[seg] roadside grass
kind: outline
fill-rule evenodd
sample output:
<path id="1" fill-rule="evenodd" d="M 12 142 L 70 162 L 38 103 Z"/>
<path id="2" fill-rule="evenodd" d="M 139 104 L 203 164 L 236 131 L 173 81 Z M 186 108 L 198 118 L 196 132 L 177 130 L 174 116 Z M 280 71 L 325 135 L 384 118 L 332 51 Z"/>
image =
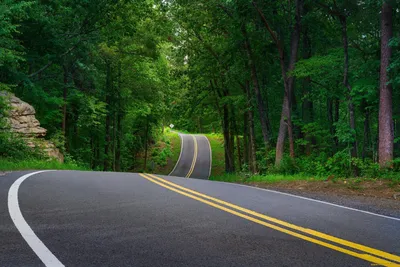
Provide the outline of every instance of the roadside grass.
<path id="1" fill-rule="evenodd" d="M 210 133 L 212 134 L 204 134 L 208 139 L 209 140 L 212 152 L 212 167 L 211 176 L 214 177 L 219 177 L 224 176 L 225 169 L 224 148 L 224 140 L 222 135 L 220 134 Z"/>
<path id="2" fill-rule="evenodd" d="M 169 136 L 171 147 L 171 152 L 170 161 L 171 161 L 169 173 L 173 168 L 177 162 L 180 154 L 181 148 L 181 140 L 177 132 L 170 131 L 168 132 L 167 133 L 168 138 Z"/>
<path id="3" fill-rule="evenodd" d="M 159 138 L 154 145 L 150 146 L 148 151 L 147 168 L 146 170 L 143 170 L 144 158 L 144 153 L 137 162 L 136 166 L 138 167 L 131 171 L 135 172 L 149 172 L 163 175 L 167 175 L 171 172 L 175 165 L 179 157 L 180 152 L 181 148 L 181 141 L 179 136 L 177 132 L 169 130 L 171 128 L 165 128 L 164 133 Z"/>
<path id="4" fill-rule="evenodd" d="M 83 170 L 89 170 L 88 168 L 79 165 L 75 163 L 61 163 L 55 160 L 40 160 L 34 159 L 18 160 L 4 159 L 0 159 L 0 171 L 5 171 L 28 170 Z"/>

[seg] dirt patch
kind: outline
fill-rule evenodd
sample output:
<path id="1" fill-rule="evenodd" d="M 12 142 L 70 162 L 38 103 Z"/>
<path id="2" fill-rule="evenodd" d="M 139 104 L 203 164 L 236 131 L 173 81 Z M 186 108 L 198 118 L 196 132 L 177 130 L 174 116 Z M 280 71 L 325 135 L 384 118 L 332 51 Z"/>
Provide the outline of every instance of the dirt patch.
<path id="1" fill-rule="evenodd" d="M 353 180 L 347 179 L 349 180 L 342 180 L 334 182 L 332 181 L 301 181 L 281 182 L 270 184 L 259 182 L 252 182 L 251 185 L 259 187 L 272 188 L 292 189 L 302 191 L 315 192 L 319 192 L 336 195 L 357 196 L 365 196 L 377 198 L 394 199 L 400 199 L 400 183 L 396 183 L 388 181 L 384 181 L 380 180 L 376 181 L 371 181 Z"/>

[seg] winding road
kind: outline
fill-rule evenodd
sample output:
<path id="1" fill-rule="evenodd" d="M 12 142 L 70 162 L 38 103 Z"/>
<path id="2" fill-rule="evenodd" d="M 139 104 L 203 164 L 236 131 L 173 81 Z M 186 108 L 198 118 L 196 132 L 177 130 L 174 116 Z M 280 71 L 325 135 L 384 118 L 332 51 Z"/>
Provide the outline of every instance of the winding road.
<path id="1" fill-rule="evenodd" d="M 209 141 L 206 136 L 202 135 L 183 134 L 179 133 L 181 140 L 181 150 L 179 158 L 174 168 L 170 174 L 170 176 L 204 179 L 208 179 L 211 173 L 212 155 L 211 149 Z"/>
<path id="2" fill-rule="evenodd" d="M 128 173 L 63 171 L 12 172 L 0 177 L 0 266 L 205 266 L 400 266 L 400 219 L 381 215 L 274 191 L 233 184 L 204 180 L 209 177 L 211 159 L 206 140 L 201 136 L 182 135 L 183 146 L 180 159 L 170 176 Z M 184 177 L 196 177 L 204 179 L 188 179 Z"/>

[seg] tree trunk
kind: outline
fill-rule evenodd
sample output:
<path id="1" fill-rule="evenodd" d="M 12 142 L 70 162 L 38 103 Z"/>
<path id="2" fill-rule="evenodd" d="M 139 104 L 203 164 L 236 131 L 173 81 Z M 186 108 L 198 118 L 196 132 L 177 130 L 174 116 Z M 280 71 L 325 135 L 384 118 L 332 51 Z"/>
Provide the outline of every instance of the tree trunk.
<path id="1" fill-rule="evenodd" d="M 381 167 L 388 167 L 393 159 L 394 134 L 392 108 L 392 87 L 388 80 L 390 80 L 387 69 L 389 67 L 392 50 L 389 44 L 389 42 L 392 36 L 392 6 L 386 1 L 382 5 L 381 20 L 381 56 L 380 79 L 380 91 L 379 114 L 379 143 L 378 147 L 379 163 Z"/>
<path id="2" fill-rule="evenodd" d="M 110 128 L 110 120 L 111 120 L 109 112 L 108 112 L 106 117 L 105 130 L 105 137 L 104 160 L 104 164 L 103 171 L 108 171 L 109 167 L 109 147 L 111 143 Z M 106 99 L 106 103 L 109 103 L 109 98 L 107 95 Z"/>
<path id="3" fill-rule="evenodd" d="M 250 110 L 249 112 L 248 110 L 249 130 L 249 156 L 250 168 L 253 173 L 258 173 L 258 168 L 256 156 L 256 150 L 257 152 L 256 143 L 255 133 L 254 120 L 254 114 L 252 110 Z"/>
<path id="4" fill-rule="evenodd" d="M 121 96 L 122 84 L 122 66 L 120 61 L 118 68 L 118 84 L 117 97 L 118 101 L 117 112 L 117 120 L 116 130 L 117 132 L 116 137 L 116 141 L 115 162 L 115 171 L 121 171 L 121 151 L 122 131 L 122 126 L 121 122 L 123 114 L 122 107 L 122 100 Z"/>
<path id="5" fill-rule="evenodd" d="M 364 128 L 363 148 L 362 151 L 362 159 L 364 160 L 367 155 L 366 156 L 368 147 L 369 148 L 370 130 L 369 119 L 370 121 L 370 112 L 368 108 L 365 108 Z"/>
<path id="6" fill-rule="evenodd" d="M 302 107 L 303 111 L 303 122 L 307 124 L 314 122 L 314 107 L 313 103 L 307 96 L 309 93 L 309 89 L 305 88 L 305 93 L 306 95 L 303 101 Z M 314 136 L 309 133 L 306 133 L 305 136 L 306 141 L 307 139 L 306 152 L 307 155 L 311 155 L 312 151 L 312 145 L 315 145 L 316 141 Z M 310 80 L 306 78 L 304 82 L 304 86 L 307 87 L 311 84 L 307 81 Z"/>
<path id="7" fill-rule="evenodd" d="M 246 111 L 243 115 L 243 160 L 245 165 L 249 166 L 249 146 L 248 137 L 249 133 L 248 128 L 248 111 Z"/>
<path id="8" fill-rule="evenodd" d="M 66 133 L 66 129 L 67 111 L 67 104 L 68 86 L 68 70 L 66 65 L 63 65 L 64 76 L 63 79 L 64 84 L 63 91 L 63 105 L 62 112 L 63 116 L 62 121 L 62 131 L 64 138 L 66 144 L 67 142 Z"/>
<path id="9" fill-rule="evenodd" d="M 327 97 L 327 115 L 329 124 L 329 128 L 331 136 L 332 136 L 332 140 L 334 141 L 335 147 L 335 153 L 337 150 L 335 136 L 334 116 L 333 109 L 333 101 L 332 97 Z M 331 153 L 334 154 L 334 152 Z"/>
<path id="10" fill-rule="evenodd" d="M 147 165 L 148 149 L 148 141 L 149 125 L 149 120 L 147 117 L 146 125 L 144 145 L 145 147 L 145 153 L 144 160 L 143 171 L 146 172 L 147 170 Z"/>
<path id="11" fill-rule="evenodd" d="M 229 123 L 229 112 L 228 105 L 224 103 L 223 110 L 223 127 L 224 145 L 225 165 L 225 170 L 227 173 L 231 173 L 234 171 L 233 166 L 233 159 L 231 151 L 231 139 Z"/>
<path id="12" fill-rule="evenodd" d="M 294 76 L 288 77 L 287 72 L 293 71 L 295 67 L 295 63 L 297 59 L 298 49 L 300 39 L 301 27 L 301 17 L 303 5 L 303 0 L 296 0 L 296 21 L 292 32 L 291 39 L 291 50 L 288 68 L 286 69 L 284 60 L 283 56 L 284 54 L 282 45 L 277 47 L 281 50 L 280 53 L 280 62 L 283 80 L 284 80 L 284 88 L 285 86 L 284 95 L 280 124 L 276 148 L 276 152 L 275 165 L 279 165 L 283 157 L 284 147 L 284 143 L 286 136 L 286 131 L 288 132 L 289 142 L 290 155 L 293 159 L 295 155 L 294 149 L 293 128 L 291 117 L 291 104 L 290 99 L 293 93 L 294 87 Z"/>
<path id="13" fill-rule="evenodd" d="M 246 83 L 246 88 L 245 86 L 247 98 L 247 114 L 248 126 L 249 144 L 248 148 L 249 168 L 252 173 L 257 173 L 258 171 L 256 156 L 256 142 L 254 124 L 254 117 L 253 108 L 251 102 L 251 93 L 249 83 Z"/>
<path id="14" fill-rule="evenodd" d="M 96 141 L 95 162 L 95 167 L 99 167 L 99 170 L 101 165 L 100 152 L 100 138 L 98 137 L 97 136 Z"/>
<path id="15" fill-rule="evenodd" d="M 90 168 L 93 170 L 95 167 L 95 153 L 96 153 L 93 134 L 92 132 L 90 135 L 90 146 L 91 150 L 90 161 Z"/>
<path id="16" fill-rule="evenodd" d="M 235 137 L 236 139 L 236 147 L 238 160 L 239 170 L 241 170 L 243 164 L 242 159 L 241 147 L 240 142 L 239 133 L 236 120 L 236 114 L 234 109 L 231 105 L 231 113 L 232 117 L 231 119 L 233 128 L 232 135 L 232 141 L 233 143 Z M 234 151 L 234 147 L 232 150 Z"/>
<path id="17" fill-rule="evenodd" d="M 349 69 L 349 60 L 348 47 L 347 24 L 347 20 L 346 16 L 340 16 L 340 20 L 342 28 L 342 37 L 344 52 L 344 65 L 343 84 L 347 89 L 347 95 L 349 115 L 349 120 L 350 128 L 353 132 L 353 140 L 351 143 L 351 157 L 358 157 L 358 149 L 356 131 L 355 112 L 354 105 L 352 99 L 351 93 L 352 89 L 348 79 Z"/>
<path id="18" fill-rule="evenodd" d="M 108 110 L 107 111 L 105 126 L 105 140 L 104 155 L 104 159 L 103 170 L 106 171 L 109 169 L 109 148 L 111 143 L 110 128 L 111 119 L 110 102 L 110 96 L 112 88 L 112 77 L 111 63 L 107 62 L 106 84 L 106 97 L 105 101 L 107 105 Z"/>
<path id="19" fill-rule="evenodd" d="M 335 104 L 334 123 L 338 123 L 339 122 L 340 110 L 340 102 L 338 98 L 335 98 L 334 101 Z M 336 135 L 336 127 L 334 124 L 333 129 L 333 131 L 334 137 L 333 137 L 335 145 L 336 151 L 340 150 L 339 149 L 339 140 L 337 136 Z"/>
<path id="20" fill-rule="evenodd" d="M 112 114 L 112 138 L 111 136 L 112 144 L 111 148 L 112 162 L 112 170 L 115 171 L 115 160 L 116 142 L 116 113 Z"/>
<path id="21" fill-rule="evenodd" d="M 234 153 L 235 155 L 235 134 L 233 130 L 234 129 L 230 129 L 230 137 L 229 142 L 230 140 L 229 147 L 229 151 L 231 160 L 232 168 L 231 172 L 235 172 L 235 166 L 236 168 Z"/>
<path id="22" fill-rule="evenodd" d="M 241 28 L 245 41 L 245 49 L 247 54 L 248 60 L 248 66 L 250 70 L 251 75 L 251 79 L 253 83 L 253 87 L 256 98 L 257 105 L 263 137 L 264 143 L 267 151 L 269 147 L 269 137 L 270 133 L 268 116 L 262 96 L 257 75 L 256 67 L 254 62 L 253 55 L 249 39 L 248 38 L 246 29 L 244 24 Z"/>
<path id="23" fill-rule="evenodd" d="M 121 122 L 122 116 L 121 112 L 118 112 L 117 119 L 117 142 L 116 147 L 115 160 L 116 164 L 115 165 L 115 169 L 117 172 L 121 171 L 121 149 L 122 131 L 122 126 Z"/>
<path id="24" fill-rule="evenodd" d="M 314 106 L 310 97 L 311 77 L 306 77 L 303 81 L 303 94 L 302 113 L 302 117 L 303 123 L 308 124 L 314 122 Z M 308 29 L 304 27 L 303 34 L 303 59 L 308 59 L 312 56 L 311 45 L 311 41 L 308 33 Z M 312 145 L 316 144 L 315 136 L 312 136 L 308 133 L 303 133 L 303 138 L 305 138 L 307 142 L 305 149 L 305 153 L 309 156 L 312 152 Z M 309 12 L 305 9 L 305 15 Z"/>

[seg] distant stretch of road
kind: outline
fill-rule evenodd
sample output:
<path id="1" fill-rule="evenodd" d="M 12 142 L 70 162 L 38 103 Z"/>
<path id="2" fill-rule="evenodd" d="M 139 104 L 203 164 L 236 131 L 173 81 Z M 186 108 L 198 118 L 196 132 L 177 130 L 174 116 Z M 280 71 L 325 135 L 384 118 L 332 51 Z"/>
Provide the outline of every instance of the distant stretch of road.
<path id="1" fill-rule="evenodd" d="M 183 134 L 179 134 L 181 141 L 181 149 L 179 158 L 174 168 L 170 174 L 170 176 L 174 176 L 192 178 L 204 179 L 208 179 L 211 173 L 211 168 L 212 154 L 210 145 L 209 141 L 206 136 L 202 135 Z"/>
<path id="2" fill-rule="evenodd" d="M 43 172 L 13 172 L 0 177 L 0 266 L 205 266 L 400 266 L 400 219 L 366 212 L 278 192 L 232 184 L 178 177 L 127 173 L 62 171 Z"/>

